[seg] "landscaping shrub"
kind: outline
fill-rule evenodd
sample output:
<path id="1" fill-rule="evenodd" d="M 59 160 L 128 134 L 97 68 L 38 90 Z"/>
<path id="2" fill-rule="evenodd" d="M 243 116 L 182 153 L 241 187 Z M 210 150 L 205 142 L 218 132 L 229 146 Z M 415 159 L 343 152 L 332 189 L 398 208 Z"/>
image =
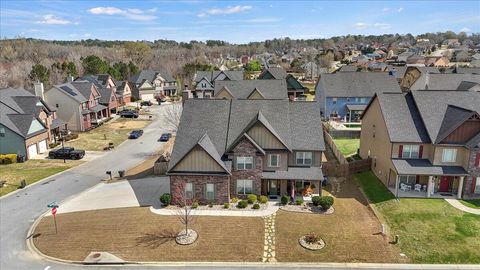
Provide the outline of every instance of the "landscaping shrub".
<path id="1" fill-rule="evenodd" d="M 298 205 L 302 205 L 304 202 L 305 201 L 301 198 L 297 198 L 295 201 L 295 204 Z"/>
<path id="2" fill-rule="evenodd" d="M 261 195 L 263 196 L 259 196 L 259 202 L 263 204 L 264 204 L 268 202 L 268 197 L 266 196 Z"/>
<path id="3" fill-rule="evenodd" d="M 225 209 L 229 209 L 230 208 L 230 204 L 228 203 L 224 203 L 224 207 Z"/>
<path id="4" fill-rule="evenodd" d="M 254 203 L 256 204 L 253 204 L 252 209 L 260 209 L 260 205 L 258 203 Z"/>
<path id="5" fill-rule="evenodd" d="M 239 200 L 239 198 L 237 197 L 233 197 L 231 200 L 232 203 L 237 203 Z"/>
<path id="6" fill-rule="evenodd" d="M 247 197 L 247 200 L 249 204 L 252 204 L 256 202 L 257 200 L 257 196 L 253 194 L 249 194 Z"/>
<path id="7" fill-rule="evenodd" d="M 211 201 L 208 205 L 209 208 L 213 208 L 213 203 Z"/>
<path id="8" fill-rule="evenodd" d="M 329 196 L 322 196 L 320 199 L 319 204 L 322 208 L 323 210 L 327 210 L 333 205 L 334 201 L 333 197 Z"/>
<path id="9" fill-rule="evenodd" d="M 54 148 L 60 144 L 58 143 L 51 143 L 50 145 L 49 143 L 49 148 Z"/>
<path id="10" fill-rule="evenodd" d="M 305 235 L 305 243 L 306 241 L 309 245 L 310 244 L 316 243 L 321 240 L 321 238 L 318 234 L 311 232 L 313 233 L 307 233 L 309 234 Z"/>
<path id="11" fill-rule="evenodd" d="M 290 202 L 290 198 L 287 196 L 285 195 L 281 197 L 281 203 L 284 205 L 288 204 Z"/>
<path id="12" fill-rule="evenodd" d="M 172 198 L 170 194 L 169 193 L 165 193 L 161 195 L 160 200 L 162 204 L 167 206 L 170 205 Z"/>
<path id="13" fill-rule="evenodd" d="M 16 163 L 17 161 L 17 154 L 2 154 L 4 155 L 0 155 L 0 164 L 9 164 Z"/>
<path id="14" fill-rule="evenodd" d="M 242 200 L 237 203 L 237 208 L 246 208 L 248 205 L 248 201 L 246 200 Z"/>
<path id="15" fill-rule="evenodd" d="M 320 201 L 321 197 L 319 196 L 313 196 L 312 198 L 312 202 L 315 206 L 319 206 L 320 205 Z"/>
<path id="16" fill-rule="evenodd" d="M 194 201 L 196 202 L 193 202 L 191 208 L 194 209 L 198 208 L 199 206 L 199 205 L 198 201 Z"/>

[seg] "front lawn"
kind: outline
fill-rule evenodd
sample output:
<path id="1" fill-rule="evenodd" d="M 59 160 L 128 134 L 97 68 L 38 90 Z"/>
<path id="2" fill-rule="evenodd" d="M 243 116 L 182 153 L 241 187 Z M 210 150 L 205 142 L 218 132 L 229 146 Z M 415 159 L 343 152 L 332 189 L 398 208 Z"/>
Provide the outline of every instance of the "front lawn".
<path id="1" fill-rule="evenodd" d="M 334 142 L 341 153 L 345 156 L 353 155 L 353 154 L 357 153 L 357 149 L 359 148 L 360 144 L 360 139 L 349 139 L 343 138 L 341 139 L 334 139 Z"/>
<path id="2" fill-rule="evenodd" d="M 0 180 L 4 180 L 8 182 L 4 187 L 0 188 L 0 197 L 17 189 L 21 180 L 26 180 L 27 185 L 31 184 L 47 177 L 83 163 L 81 160 L 67 160 L 67 163 L 63 163 L 63 160 L 52 160 L 48 159 L 42 160 L 36 160 L 32 159 L 22 163 L 17 163 L 6 165 L 0 165 Z"/>
<path id="3" fill-rule="evenodd" d="M 175 243 L 174 237 L 183 228 L 177 216 L 166 216 L 153 214 L 148 207 L 134 207 L 57 214 L 58 234 L 55 234 L 52 216 L 42 219 L 35 231 L 34 245 L 44 254 L 58 258 L 72 260 L 83 261 L 91 251 L 102 251 L 107 252 L 129 261 L 207 261 L 260 262 L 263 254 L 264 232 L 264 223 L 262 218 L 252 217 L 219 217 L 199 216 L 191 227 L 198 232 L 199 236 L 196 242 L 187 246 L 181 246 Z"/>
<path id="4" fill-rule="evenodd" d="M 403 198 L 397 202 L 385 186 L 370 172 L 355 175 L 356 180 L 362 188 L 374 207 L 381 216 L 380 218 L 386 222 L 391 229 L 390 236 L 399 235 L 400 239 L 399 247 L 415 263 L 444 263 L 448 264 L 471 263 L 480 264 L 480 216 L 461 212 L 451 206 L 443 199 L 425 199 Z"/>
<path id="5" fill-rule="evenodd" d="M 472 200 L 459 200 L 460 202 L 466 206 L 473 208 L 480 209 L 480 199 L 474 199 Z"/>
<path id="6" fill-rule="evenodd" d="M 65 146 L 67 146 L 90 151 L 102 151 L 111 141 L 116 146 L 117 146 L 128 138 L 128 134 L 133 130 L 138 129 L 142 129 L 151 122 L 147 120 L 141 120 L 121 118 L 106 123 L 97 128 L 79 134 L 79 138 L 65 143 Z"/>

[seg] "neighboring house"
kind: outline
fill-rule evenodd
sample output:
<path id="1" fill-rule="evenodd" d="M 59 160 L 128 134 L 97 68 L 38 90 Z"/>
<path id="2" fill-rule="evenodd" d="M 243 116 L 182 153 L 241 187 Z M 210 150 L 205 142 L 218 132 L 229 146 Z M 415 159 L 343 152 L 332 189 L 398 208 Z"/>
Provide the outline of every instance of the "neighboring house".
<path id="1" fill-rule="evenodd" d="M 108 108 L 107 113 L 107 117 L 111 117 L 111 115 L 116 113 L 119 106 L 115 88 L 97 88 L 97 89 L 100 94 L 99 104 L 103 105 Z"/>
<path id="2" fill-rule="evenodd" d="M 151 70 L 142 70 L 133 76 L 128 80 L 132 87 L 131 91 L 133 96 L 137 99 L 146 100 L 154 100 L 158 96 L 172 96 L 177 95 L 177 81 L 168 73 Z"/>
<path id="3" fill-rule="evenodd" d="M 369 104 L 362 116 L 362 128 L 360 142 L 360 157 L 365 158 L 372 157 L 372 170 L 379 179 L 398 197 L 434 197 L 451 196 L 460 197 L 480 196 L 480 95 L 474 92 L 462 91 L 429 91 L 412 91 L 408 93 L 385 93 L 376 95 Z"/>
<path id="4" fill-rule="evenodd" d="M 471 57 L 467 51 L 461 50 L 459 50 L 454 52 L 453 61 L 458 62 L 469 62 L 471 59 Z"/>
<path id="5" fill-rule="evenodd" d="M 393 75 L 396 79 L 399 84 L 400 84 L 404 76 L 407 69 L 407 67 L 405 66 L 395 66 L 389 65 L 386 71 L 387 71 L 389 75 Z"/>
<path id="6" fill-rule="evenodd" d="M 325 74 L 328 73 L 328 68 L 322 68 L 313 62 L 309 62 L 301 66 L 302 70 L 303 69 L 305 75 L 305 79 L 310 80 L 316 80 L 321 74 Z"/>
<path id="7" fill-rule="evenodd" d="M 321 122 L 317 114 L 316 104 L 312 102 L 291 102 L 287 100 L 186 100 L 168 170 L 170 178 L 170 188 L 174 203 L 179 203 L 178 199 L 181 194 L 186 194 L 187 198 L 204 203 L 228 203 L 232 197 L 245 198 L 247 194 L 261 194 L 273 197 L 294 193 L 300 195 L 304 188 L 314 184 L 313 193 L 320 194 L 320 181 L 324 180 L 321 167 L 322 153 L 325 149 Z"/>
<path id="8" fill-rule="evenodd" d="M 380 92 L 401 92 L 400 88 L 394 76 L 388 74 L 383 72 L 340 72 L 332 74 L 325 74 L 321 76 L 316 86 L 316 100 L 319 105 L 320 111 L 320 115 L 324 118 L 332 118 L 343 119 L 348 122 L 356 122 L 360 120 L 360 116 L 374 94 Z"/>
<path id="9" fill-rule="evenodd" d="M 426 72 L 421 74 L 410 87 L 409 90 L 470 90 L 465 88 L 465 82 L 470 82 L 474 84 L 480 83 L 480 74 L 468 74 L 446 73 L 430 73 Z M 462 84 L 462 87 L 459 86 Z"/>
<path id="10" fill-rule="evenodd" d="M 116 86 L 115 82 L 113 78 L 113 77 L 108 74 L 101 74 L 97 75 L 87 75 L 80 77 L 74 80 L 76 81 L 87 81 L 93 83 L 98 88 L 115 88 Z"/>
<path id="11" fill-rule="evenodd" d="M 429 57 L 425 57 L 425 66 L 430 67 L 430 66 L 441 67 L 448 67 L 450 62 L 448 59 L 448 58 L 441 56 L 427 56 Z"/>
<path id="12" fill-rule="evenodd" d="M 16 154 L 21 155 L 29 159 L 47 151 L 49 144 L 55 141 L 55 137 L 61 128 L 66 129 L 65 123 L 55 118 L 55 112 L 40 98 L 23 89 L 5 88 L 0 90 L 0 154 Z"/>
<path id="13" fill-rule="evenodd" d="M 362 67 L 354 65 L 343 65 L 345 66 L 341 66 L 337 71 L 338 72 L 354 72 L 361 71 L 362 69 Z"/>
<path id="14" fill-rule="evenodd" d="M 403 91 L 405 91 L 409 90 L 416 81 L 420 79 L 421 80 L 429 73 L 440 73 L 440 72 L 439 68 L 435 67 L 406 67 L 406 71 L 403 72 L 403 76 L 401 79 L 400 86 Z"/>
<path id="15" fill-rule="evenodd" d="M 197 71 L 195 75 L 193 80 L 195 85 L 194 93 L 194 97 L 202 98 L 205 97 L 213 97 L 214 94 L 215 84 L 216 81 L 224 81 L 222 80 L 236 81 L 243 80 L 244 76 L 243 71 Z"/>
<path id="16" fill-rule="evenodd" d="M 388 66 L 388 65 L 382 62 L 371 62 L 367 65 L 367 69 L 370 71 L 379 72 L 385 72 L 387 70 Z"/>
<path id="17" fill-rule="evenodd" d="M 69 128 L 75 131 L 85 131 L 95 127 L 107 119 L 109 112 L 106 106 L 99 104 L 101 96 L 98 89 L 95 84 L 88 81 L 74 81 L 74 82 L 55 85 L 44 93 L 45 99 L 49 106 L 56 109 L 58 118 L 68 122 Z"/>
<path id="18" fill-rule="evenodd" d="M 299 96 L 308 92 L 308 88 L 303 86 L 293 75 L 289 74 L 282 68 L 276 67 L 271 67 L 273 68 L 266 69 L 259 75 L 258 80 L 272 80 L 270 79 L 278 80 L 284 80 L 286 81 L 288 96 L 299 97 Z"/>
<path id="19" fill-rule="evenodd" d="M 415 54 L 412 52 L 406 51 L 408 52 L 404 52 L 398 55 L 397 60 L 399 62 L 407 62 L 407 59 Z"/>
<path id="20" fill-rule="evenodd" d="M 260 80 L 222 81 L 217 81 L 215 85 L 214 98 L 219 99 L 287 99 L 287 85 L 285 80 L 282 79 L 278 80 Z"/>
<path id="21" fill-rule="evenodd" d="M 130 84 L 129 82 L 125 80 L 126 81 L 117 81 L 115 82 L 116 86 L 116 92 L 117 101 L 119 106 L 123 106 L 131 102 L 131 96 L 132 96 Z"/>

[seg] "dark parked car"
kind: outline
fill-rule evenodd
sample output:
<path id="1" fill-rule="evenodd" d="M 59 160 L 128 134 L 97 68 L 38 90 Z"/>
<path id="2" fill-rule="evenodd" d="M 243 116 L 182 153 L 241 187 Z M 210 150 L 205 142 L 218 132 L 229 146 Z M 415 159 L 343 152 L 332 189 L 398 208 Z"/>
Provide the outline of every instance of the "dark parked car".
<path id="1" fill-rule="evenodd" d="M 142 106 L 151 106 L 154 104 L 150 101 L 143 101 L 139 104 Z"/>
<path id="2" fill-rule="evenodd" d="M 125 111 L 120 111 L 119 113 L 120 117 L 129 118 L 138 118 L 139 116 L 139 115 L 136 111 L 128 110 L 123 110 Z"/>
<path id="3" fill-rule="evenodd" d="M 143 135 L 143 130 L 134 130 L 130 133 L 129 138 L 130 139 L 136 139 Z"/>
<path id="4" fill-rule="evenodd" d="M 85 151 L 83 150 L 76 150 L 72 147 L 66 147 L 62 148 L 58 148 L 60 149 L 50 151 L 48 156 L 52 159 L 73 159 L 71 160 L 82 159 L 85 155 Z"/>
<path id="5" fill-rule="evenodd" d="M 163 134 L 162 134 L 159 140 L 159 141 L 164 142 L 168 141 L 171 137 L 173 135 L 170 133 L 165 133 Z"/>

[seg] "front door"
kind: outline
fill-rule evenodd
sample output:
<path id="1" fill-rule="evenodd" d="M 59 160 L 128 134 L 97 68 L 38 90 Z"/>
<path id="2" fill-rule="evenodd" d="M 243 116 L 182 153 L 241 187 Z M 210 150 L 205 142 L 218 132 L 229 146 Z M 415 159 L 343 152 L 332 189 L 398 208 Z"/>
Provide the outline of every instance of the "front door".
<path id="1" fill-rule="evenodd" d="M 442 176 L 440 181 L 439 192 L 447 192 L 449 191 L 450 183 L 450 177 L 446 176 Z"/>
<path id="2" fill-rule="evenodd" d="M 279 181 L 277 180 L 271 180 L 267 183 L 269 183 L 269 195 L 280 195 Z"/>

